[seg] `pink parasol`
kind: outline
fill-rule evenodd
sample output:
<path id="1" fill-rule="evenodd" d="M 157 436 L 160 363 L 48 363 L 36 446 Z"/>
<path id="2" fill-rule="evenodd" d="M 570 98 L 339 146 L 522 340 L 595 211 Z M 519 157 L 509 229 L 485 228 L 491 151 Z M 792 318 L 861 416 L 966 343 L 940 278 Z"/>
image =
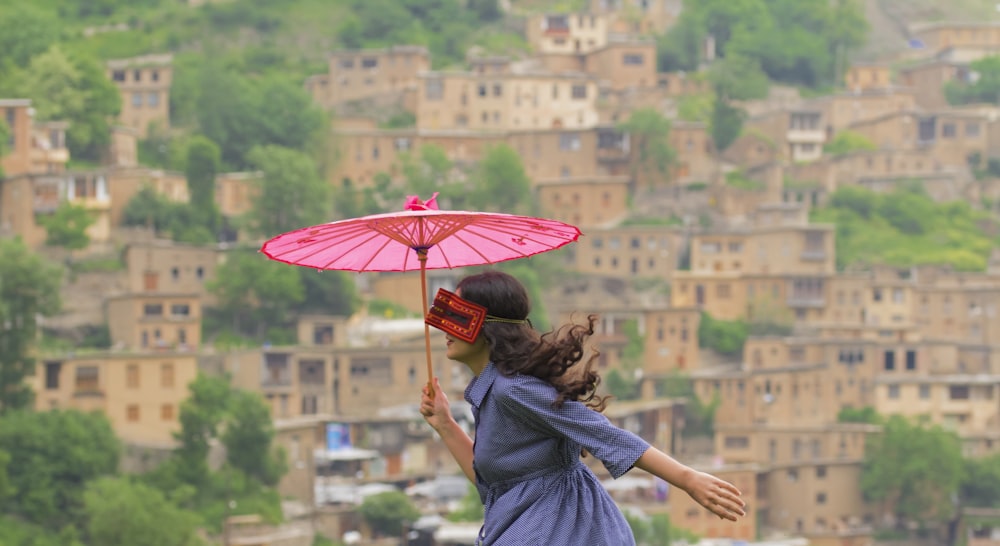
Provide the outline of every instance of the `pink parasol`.
<path id="1" fill-rule="evenodd" d="M 554 220 L 499 213 L 437 210 L 436 193 L 425 202 L 414 196 L 408 197 L 402 212 L 365 216 L 298 229 L 275 237 L 264 243 L 260 250 L 271 259 L 290 264 L 322 270 L 368 271 L 379 272 L 420 270 L 423 311 L 427 315 L 426 269 L 450 268 L 491 264 L 530 256 L 559 248 L 577 240 L 581 233 L 577 227 Z M 431 359 L 429 327 L 425 324 L 425 347 L 429 382 L 433 374 Z"/>

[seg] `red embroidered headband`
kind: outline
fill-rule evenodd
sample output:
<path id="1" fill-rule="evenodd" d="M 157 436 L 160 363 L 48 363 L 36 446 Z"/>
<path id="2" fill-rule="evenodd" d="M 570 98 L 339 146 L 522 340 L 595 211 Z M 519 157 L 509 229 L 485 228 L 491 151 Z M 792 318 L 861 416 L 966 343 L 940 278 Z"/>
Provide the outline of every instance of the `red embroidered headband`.
<path id="1" fill-rule="evenodd" d="M 426 323 L 458 338 L 469 343 L 474 342 L 482 328 L 485 322 L 501 322 L 515 324 L 531 323 L 526 319 L 510 319 L 488 315 L 485 307 L 464 299 L 453 293 L 442 288 L 437 293 L 425 319 Z"/>

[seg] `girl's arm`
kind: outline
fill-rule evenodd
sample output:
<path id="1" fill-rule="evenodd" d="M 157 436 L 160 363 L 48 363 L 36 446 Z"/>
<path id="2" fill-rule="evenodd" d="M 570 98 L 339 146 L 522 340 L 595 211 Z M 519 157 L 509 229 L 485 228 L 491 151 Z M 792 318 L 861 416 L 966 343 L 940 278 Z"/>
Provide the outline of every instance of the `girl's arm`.
<path id="1" fill-rule="evenodd" d="M 475 483 L 475 473 L 473 467 L 473 441 L 453 418 L 447 398 L 440 387 L 438 377 L 433 380 L 434 394 L 432 399 L 426 385 L 423 389 L 420 410 L 425 419 L 439 435 L 466 476 L 471 482 Z"/>
<path id="2" fill-rule="evenodd" d="M 683 490 L 697 502 L 721 518 L 735 521 L 744 515 L 745 502 L 741 498 L 741 493 L 734 485 L 709 474 L 698 471 L 677 461 L 668 455 L 654 447 L 649 447 L 636 462 L 635 467 L 654 475 Z"/>

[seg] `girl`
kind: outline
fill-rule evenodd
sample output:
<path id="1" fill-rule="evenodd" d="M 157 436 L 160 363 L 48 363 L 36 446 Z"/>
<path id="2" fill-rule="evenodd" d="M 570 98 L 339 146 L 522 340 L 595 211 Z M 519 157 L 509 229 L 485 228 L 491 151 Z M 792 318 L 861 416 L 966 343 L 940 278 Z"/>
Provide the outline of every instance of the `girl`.
<path id="1" fill-rule="evenodd" d="M 593 355 L 579 370 L 572 368 L 582 360 L 585 340 L 592 334 L 595 317 L 589 317 L 589 325 L 569 325 L 554 333 L 539 335 L 527 320 L 531 306 L 524 286 L 508 274 L 491 271 L 463 278 L 453 295 L 461 314 L 471 308 L 483 308 L 485 318 L 471 332 L 465 327 L 477 325 L 475 318 L 452 330 L 440 321 L 428 322 L 446 331 L 448 358 L 466 364 L 475 376 L 464 392 L 475 419 L 475 440 L 466 435 L 450 414 L 448 401 L 435 377 L 432 392 L 424 388 L 420 413 L 437 432 L 467 477 L 475 484 L 486 509 L 478 544 L 485 546 L 614 546 L 635 544 L 628 522 L 589 468 L 580 461 L 582 449 L 600 459 L 615 479 L 636 466 L 687 492 L 695 500 L 721 518 L 734 521 L 745 514 L 740 492 L 732 484 L 681 464 L 636 435 L 615 426 L 601 413 L 607 400 L 594 394 L 600 377 L 592 369 Z M 443 312 L 438 317 L 457 315 Z"/>

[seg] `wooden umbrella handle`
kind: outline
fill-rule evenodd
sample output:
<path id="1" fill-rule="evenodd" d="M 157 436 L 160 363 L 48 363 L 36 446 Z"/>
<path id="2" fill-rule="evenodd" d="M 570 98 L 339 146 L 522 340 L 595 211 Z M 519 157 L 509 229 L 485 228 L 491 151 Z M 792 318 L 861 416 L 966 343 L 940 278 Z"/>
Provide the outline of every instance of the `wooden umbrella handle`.
<path id="1" fill-rule="evenodd" d="M 421 299 L 423 310 L 423 316 L 426 317 L 428 313 L 426 271 L 427 249 L 416 249 L 420 266 L 421 290 Z M 425 335 L 425 349 L 427 372 L 428 381 L 427 388 L 429 396 L 433 399 L 436 393 L 433 384 L 433 369 L 430 342 L 430 329 L 425 319 L 424 325 Z"/>

